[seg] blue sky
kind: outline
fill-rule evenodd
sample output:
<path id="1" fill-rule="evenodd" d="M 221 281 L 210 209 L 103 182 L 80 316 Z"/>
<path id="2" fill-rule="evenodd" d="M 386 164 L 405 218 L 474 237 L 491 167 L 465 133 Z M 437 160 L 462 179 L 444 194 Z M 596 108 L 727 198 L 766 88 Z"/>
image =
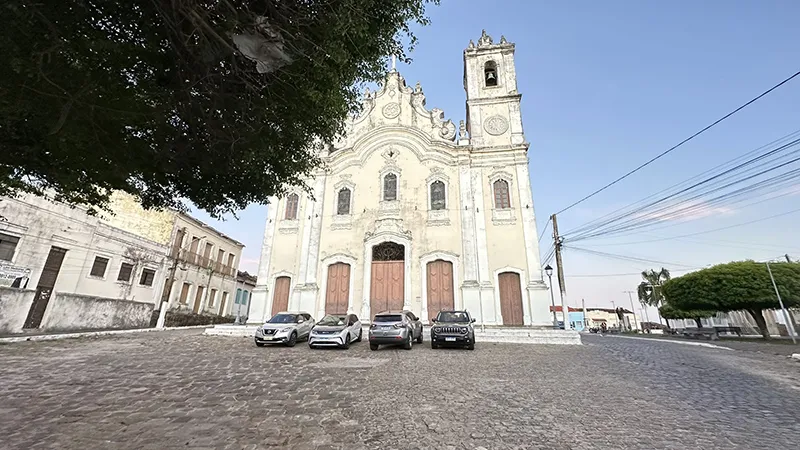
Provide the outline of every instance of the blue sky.
<path id="1" fill-rule="evenodd" d="M 800 2 L 790 0 L 744 1 L 572 1 L 568 2 L 443 0 L 441 7 L 429 9 L 432 25 L 416 30 L 419 42 L 411 65 L 397 65 L 410 85 L 420 80 L 427 97 L 427 106 L 441 108 L 454 122 L 465 118 L 462 51 L 471 39 L 477 40 L 483 28 L 498 41 L 501 34 L 516 45 L 516 66 L 526 136 L 531 145 L 529 150 L 532 187 L 540 232 L 551 215 L 663 151 L 800 69 L 800 30 L 795 19 L 800 16 Z M 606 191 L 558 216 L 562 233 L 704 171 L 800 128 L 800 77 L 667 156 Z M 666 262 L 673 271 L 739 259 L 766 259 L 786 253 L 800 259 L 800 239 L 796 230 L 800 213 L 684 239 L 619 245 L 703 231 L 741 223 L 799 208 L 800 195 L 792 195 L 739 209 L 731 208 L 703 218 L 671 224 L 667 229 L 575 243 L 584 248 Z M 641 278 L 633 274 L 659 265 L 613 260 L 568 249 L 564 254 L 569 304 L 577 307 L 584 298 L 588 306 L 610 306 L 612 301 L 630 308 L 626 290 L 634 290 Z M 265 206 L 252 206 L 239 213 L 240 220 L 215 221 L 200 211 L 194 215 L 247 244 L 241 267 L 253 273 L 257 266 L 266 212 Z M 542 242 L 542 255 L 548 249 L 549 229 Z"/>

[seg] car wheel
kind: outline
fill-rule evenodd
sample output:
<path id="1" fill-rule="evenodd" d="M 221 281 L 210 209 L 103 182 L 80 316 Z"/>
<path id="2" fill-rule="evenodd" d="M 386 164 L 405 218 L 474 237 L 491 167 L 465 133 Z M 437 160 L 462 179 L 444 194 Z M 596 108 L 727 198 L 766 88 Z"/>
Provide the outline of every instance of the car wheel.
<path id="1" fill-rule="evenodd" d="M 360 342 L 362 341 L 363 329 L 359 329 L 359 333 L 357 338 L 356 341 L 356 342 Z"/>
<path id="2" fill-rule="evenodd" d="M 351 337 L 352 336 L 348 333 L 346 338 L 345 339 L 343 345 L 340 347 L 343 349 L 348 349 L 350 345 Z"/>
<path id="3" fill-rule="evenodd" d="M 370 349 L 371 351 L 375 351 L 378 350 L 379 346 L 378 344 L 370 344 Z"/>
<path id="4" fill-rule="evenodd" d="M 433 342 L 431 342 L 431 348 L 434 349 L 438 349 L 439 347 L 439 345 L 437 343 Z"/>
<path id="5" fill-rule="evenodd" d="M 420 330 L 420 334 L 416 341 L 418 343 L 423 343 L 423 339 L 424 333 L 421 331 Z"/>
<path id="6" fill-rule="evenodd" d="M 408 338 L 404 344 L 404 349 L 409 350 L 411 350 L 413 346 L 413 340 L 414 342 L 413 336 L 413 332 L 409 332 Z"/>
<path id="7" fill-rule="evenodd" d="M 255 343 L 257 347 L 263 347 L 267 344 L 256 342 Z"/>
<path id="8" fill-rule="evenodd" d="M 466 346 L 466 348 L 469 350 L 474 350 L 475 348 L 475 344 L 473 343 L 471 343 Z"/>
<path id="9" fill-rule="evenodd" d="M 289 347 L 293 347 L 296 345 L 297 341 L 297 336 L 296 332 L 292 332 L 289 339 L 286 344 Z"/>

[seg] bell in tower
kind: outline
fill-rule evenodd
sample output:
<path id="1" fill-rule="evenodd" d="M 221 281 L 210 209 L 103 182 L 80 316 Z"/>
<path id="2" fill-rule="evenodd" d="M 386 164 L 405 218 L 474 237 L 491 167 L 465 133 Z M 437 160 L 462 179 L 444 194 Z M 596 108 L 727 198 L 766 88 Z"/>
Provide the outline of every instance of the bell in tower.
<path id="1" fill-rule="evenodd" d="M 498 81 L 497 78 L 497 72 L 496 63 L 493 61 L 487 61 L 485 65 L 484 71 L 485 79 L 485 86 L 489 87 L 493 86 L 497 86 Z"/>

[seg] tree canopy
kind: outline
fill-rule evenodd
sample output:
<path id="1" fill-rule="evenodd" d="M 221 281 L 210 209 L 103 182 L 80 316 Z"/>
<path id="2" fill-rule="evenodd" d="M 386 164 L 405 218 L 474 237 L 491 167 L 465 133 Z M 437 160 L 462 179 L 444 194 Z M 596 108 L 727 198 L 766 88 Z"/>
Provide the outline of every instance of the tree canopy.
<path id="1" fill-rule="evenodd" d="M 315 146 L 332 140 L 341 132 L 344 119 L 357 108 L 360 84 L 383 79 L 388 54 L 409 62 L 406 52 L 416 41 L 409 24 L 428 24 L 424 6 L 440 0 L 274 0 L 80 1 L 37 2 L 11 0 L 0 5 L 0 49 L 5 60 L 0 72 L 0 194 L 53 192 L 57 200 L 103 208 L 111 191 L 121 190 L 138 196 L 145 207 L 181 207 L 181 197 L 216 216 L 282 194 L 289 185 L 298 185 L 321 164 Z"/>
<path id="2" fill-rule="evenodd" d="M 780 307 L 766 265 L 752 261 L 742 261 L 718 265 L 672 279 L 663 285 L 663 291 L 667 304 L 676 309 L 685 311 L 698 310 L 724 312 L 742 310 L 748 311 L 754 318 L 761 329 L 762 335 L 768 336 L 762 311 L 766 309 L 776 309 Z M 776 284 L 786 307 L 800 305 L 800 263 L 769 263 L 774 276 Z"/>
<path id="3" fill-rule="evenodd" d="M 710 317 L 715 315 L 715 311 L 703 310 L 684 310 L 676 308 L 668 303 L 658 308 L 660 315 L 665 319 L 694 319 L 698 327 L 701 327 L 701 323 L 700 319 Z"/>
<path id="4" fill-rule="evenodd" d="M 663 284 L 671 279 L 669 271 L 662 267 L 659 271 L 653 270 L 648 270 L 641 273 L 643 280 L 637 287 L 637 293 L 640 303 L 646 306 L 650 306 L 659 307 L 663 301 L 663 296 L 661 292 L 661 288 Z"/>

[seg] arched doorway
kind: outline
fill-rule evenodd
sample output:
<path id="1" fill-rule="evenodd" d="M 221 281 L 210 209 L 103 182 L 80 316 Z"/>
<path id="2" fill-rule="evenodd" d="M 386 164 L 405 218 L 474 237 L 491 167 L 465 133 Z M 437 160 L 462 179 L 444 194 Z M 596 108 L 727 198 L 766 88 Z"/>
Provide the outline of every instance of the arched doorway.
<path id="1" fill-rule="evenodd" d="M 351 266 L 346 263 L 339 262 L 328 266 L 328 275 L 326 287 L 325 314 L 342 314 L 347 313 L 349 304 L 350 286 Z"/>
<path id="2" fill-rule="evenodd" d="M 427 264 L 426 284 L 427 286 L 427 301 L 428 319 L 430 320 L 436 317 L 437 313 L 441 310 L 450 310 L 454 309 L 454 285 L 453 264 L 448 261 L 438 259 Z"/>
<path id="3" fill-rule="evenodd" d="M 287 311 L 290 291 L 291 278 L 287 276 L 280 276 L 275 279 L 272 308 L 272 314 L 273 316 L 281 312 Z"/>
<path id="4" fill-rule="evenodd" d="M 401 310 L 404 303 L 405 249 L 403 245 L 392 242 L 384 242 L 372 247 L 372 255 L 370 289 L 370 308 L 372 315 L 388 310 Z"/>
<path id="5" fill-rule="evenodd" d="M 524 325 L 522 296 L 520 281 L 520 275 L 515 272 L 503 272 L 498 275 L 498 279 L 501 311 L 504 325 L 516 326 L 520 326 Z"/>

